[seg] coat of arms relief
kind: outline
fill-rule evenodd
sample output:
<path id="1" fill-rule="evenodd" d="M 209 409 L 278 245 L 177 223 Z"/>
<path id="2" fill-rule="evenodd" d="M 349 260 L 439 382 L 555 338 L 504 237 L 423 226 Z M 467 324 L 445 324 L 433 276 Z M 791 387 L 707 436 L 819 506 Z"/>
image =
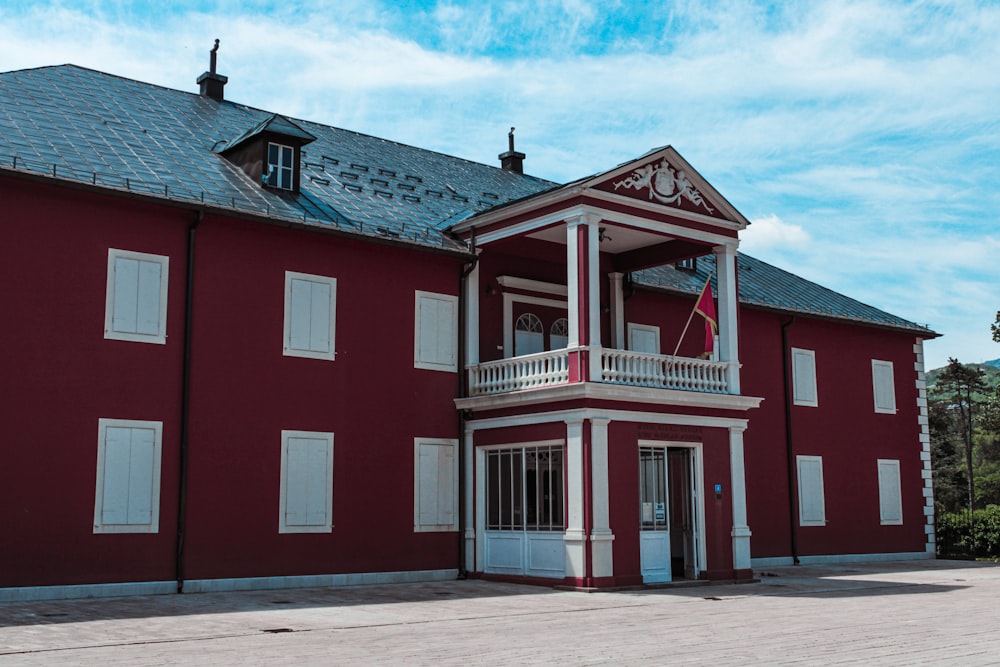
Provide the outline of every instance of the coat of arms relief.
<path id="1" fill-rule="evenodd" d="M 630 188 L 641 191 L 644 187 L 649 189 L 649 198 L 667 204 L 675 204 L 683 197 L 695 205 L 703 207 L 710 213 L 715 212 L 705 201 L 696 188 L 691 184 L 683 170 L 675 170 L 664 158 L 658 165 L 650 164 L 635 170 L 627 177 L 613 184 L 616 191 L 620 187 Z"/>

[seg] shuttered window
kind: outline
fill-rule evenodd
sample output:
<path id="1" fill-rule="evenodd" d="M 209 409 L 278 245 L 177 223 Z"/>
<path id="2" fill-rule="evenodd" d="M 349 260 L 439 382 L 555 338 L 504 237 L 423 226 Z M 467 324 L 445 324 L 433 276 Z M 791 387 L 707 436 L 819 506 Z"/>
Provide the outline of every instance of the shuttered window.
<path id="1" fill-rule="evenodd" d="M 880 510 L 880 521 L 882 525 L 901 525 L 903 521 L 902 516 L 900 470 L 898 460 L 891 460 L 879 459 L 877 462 Z"/>
<path id="2" fill-rule="evenodd" d="M 284 340 L 284 355 L 333 361 L 335 357 L 335 324 L 336 278 L 326 277 L 286 271 L 285 290 Z"/>
<path id="3" fill-rule="evenodd" d="M 109 339 L 162 344 L 166 343 L 166 312 L 169 257 L 114 249 L 109 249 L 105 325 L 105 338 Z"/>
<path id="4" fill-rule="evenodd" d="M 816 456 L 797 456 L 798 487 L 799 503 L 800 526 L 826 526 L 822 457 Z"/>
<path id="5" fill-rule="evenodd" d="M 894 386 L 894 375 L 892 362 L 872 359 L 872 372 L 874 403 L 875 413 L 896 414 L 896 402 Z"/>
<path id="6" fill-rule="evenodd" d="M 158 523 L 162 422 L 109 419 L 100 419 L 97 462 L 97 478 L 94 521 L 94 533 L 158 533 Z"/>
<path id="7" fill-rule="evenodd" d="M 416 438 L 415 443 L 415 455 L 414 530 L 418 532 L 445 531 L 458 531 L 458 487 L 457 440 Z"/>
<path id="8" fill-rule="evenodd" d="M 817 382 L 815 359 L 815 352 L 811 350 L 791 348 L 793 385 L 793 401 L 795 405 L 810 406 L 814 407 L 818 406 Z"/>
<path id="9" fill-rule="evenodd" d="M 457 340 L 458 334 L 458 298 L 454 296 L 421 291 L 416 291 L 415 316 L 414 363 L 415 368 L 456 372 L 458 368 Z"/>
<path id="10" fill-rule="evenodd" d="M 293 431 L 282 431 L 281 476 L 279 514 L 279 533 L 297 533 L 332 532 L 333 448 L 333 433 Z"/>

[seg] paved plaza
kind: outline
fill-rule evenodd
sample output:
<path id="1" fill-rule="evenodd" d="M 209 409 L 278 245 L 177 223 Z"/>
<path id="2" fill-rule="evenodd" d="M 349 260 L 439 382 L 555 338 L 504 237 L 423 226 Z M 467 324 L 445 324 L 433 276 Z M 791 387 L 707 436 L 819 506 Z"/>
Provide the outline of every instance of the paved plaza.
<path id="1" fill-rule="evenodd" d="M 921 561 L 817 567 L 773 568 L 758 572 L 760 583 L 588 593 L 479 581 L 73 600 L 0 604 L 0 665 L 364 665 L 671 664 L 675 665 L 816 664 L 940 664 L 973 665 L 1000 664 L 1000 566 L 960 561 Z"/>

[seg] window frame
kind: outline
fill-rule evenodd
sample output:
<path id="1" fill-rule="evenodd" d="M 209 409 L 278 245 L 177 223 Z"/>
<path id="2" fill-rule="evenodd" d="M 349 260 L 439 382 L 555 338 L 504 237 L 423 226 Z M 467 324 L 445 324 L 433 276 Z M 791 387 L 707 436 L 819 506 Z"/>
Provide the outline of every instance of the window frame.
<path id="1" fill-rule="evenodd" d="M 265 162 L 264 185 L 281 190 L 295 192 L 296 150 L 294 146 L 273 141 L 268 141 L 265 150 Z M 284 151 L 288 151 L 291 159 L 291 165 L 286 167 L 281 164 Z M 278 148 L 277 163 L 271 163 L 271 146 Z M 283 175 L 287 175 L 289 184 L 287 188 L 281 185 Z M 276 172 L 274 182 L 272 182 L 272 172 Z"/>
<path id="2" fill-rule="evenodd" d="M 793 405 L 812 407 L 818 407 L 818 382 L 815 355 L 815 351 L 807 349 L 792 347 L 790 349 L 792 381 Z M 811 381 L 812 397 L 803 397 L 799 395 L 799 379 L 804 370 L 797 359 L 804 357 L 810 359 L 808 368 L 811 372 Z"/>
<path id="3" fill-rule="evenodd" d="M 903 514 L 901 480 L 900 461 L 897 459 L 877 459 L 877 471 L 879 495 L 879 507 L 880 525 L 903 525 Z M 887 519 L 886 506 L 886 487 L 882 473 L 883 467 L 894 469 L 895 473 L 895 479 L 889 481 L 894 481 L 895 485 L 895 507 L 897 518 L 891 516 Z"/>
<path id="4" fill-rule="evenodd" d="M 825 510 L 825 485 L 823 477 L 823 461 L 822 456 L 804 455 L 796 455 L 796 467 L 798 491 L 798 510 L 800 526 L 827 526 L 827 518 Z M 818 489 L 810 489 L 814 493 L 818 493 L 819 508 L 822 516 L 806 518 L 803 511 L 806 490 L 803 484 L 802 464 L 806 462 L 819 464 L 819 480 Z"/>
<path id="5" fill-rule="evenodd" d="M 95 497 L 93 534 L 145 533 L 150 534 L 158 533 L 161 478 L 162 442 L 163 421 L 131 420 L 108 418 L 100 418 L 98 425 L 98 444 L 96 466 Z M 150 488 L 150 521 L 146 523 L 105 523 L 103 519 L 106 486 L 105 479 L 107 468 L 107 431 L 111 428 L 117 428 L 135 430 L 152 430 L 154 434 Z"/>
<path id="6" fill-rule="evenodd" d="M 414 532 L 455 532 L 459 530 L 458 520 L 459 510 L 459 477 L 458 454 L 459 441 L 455 439 L 448 439 L 416 437 L 414 441 Z M 421 454 L 425 447 L 446 448 L 451 449 L 451 459 L 452 463 L 450 477 L 446 482 L 451 491 L 451 505 L 450 510 L 452 518 L 451 523 L 442 521 L 444 511 L 440 506 L 440 494 L 437 498 L 438 506 L 437 517 L 438 521 L 431 523 L 423 523 L 421 519 L 421 491 L 425 490 L 421 480 Z M 442 488 L 440 459 L 434 474 L 433 486 L 438 489 Z"/>
<path id="7" fill-rule="evenodd" d="M 458 296 L 419 290 L 415 290 L 414 323 L 414 368 L 428 370 L 434 370 L 448 372 L 458 372 L 459 361 L 458 356 L 458 347 L 459 325 L 458 320 L 459 300 Z M 421 353 L 424 334 L 422 329 L 421 304 L 424 299 L 434 300 L 449 303 L 452 308 L 452 315 L 448 324 L 448 337 L 450 344 L 451 361 L 444 361 L 424 358 Z"/>
<path id="8" fill-rule="evenodd" d="M 281 430 L 281 447 L 278 534 L 332 533 L 333 525 L 333 486 L 334 452 L 334 432 L 319 432 L 292 430 Z M 325 442 L 326 447 L 325 494 L 324 523 L 320 524 L 291 524 L 287 523 L 288 497 L 288 491 L 290 486 L 288 460 L 289 441 L 296 438 L 315 440 L 321 440 Z"/>
<path id="9" fill-rule="evenodd" d="M 104 333 L 104 339 L 159 344 L 166 344 L 166 328 L 169 273 L 169 256 L 112 248 L 108 248 L 108 257 Z M 141 333 L 137 331 L 115 331 L 114 320 L 117 288 L 115 264 L 118 259 L 131 260 L 158 264 L 160 268 L 160 280 L 158 298 L 158 326 L 156 333 Z M 136 289 L 138 299 L 138 283 Z"/>
<path id="10" fill-rule="evenodd" d="M 635 352 L 633 335 L 636 331 L 641 332 L 650 333 L 655 336 L 655 352 L 650 353 L 646 352 L 637 352 L 641 354 L 661 354 L 661 346 L 660 327 L 655 325 L 649 325 L 627 322 L 627 334 L 628 350 Z"/>
<path id="11" fill-rule="evenodd" d="M 896 414 L 898 410 L 896 399 L 894 372 L 893 362 L 883 360 L 871 359 L 872 371 L 873 401 L 875 413 L 884 414 Z M 877 371 L 878 368 L 888 368 L 889 389 L 891 393 L 888 397 L 890 399 L 891 407 L 884 404 L 880 406 L 880 396 Z"/>
<path id="12" fill-rule="evenodd" d="M 285 271 L 283 330 L 283 355 L 285 356 L 334 361 L 336 356 L 336 323 L 337 279 L 332 277 L 289 271 Z M 329 350 L 324 351 L 292 347 L 292 289 L 294 280 L 326 285 L 330 288 L 329 315 L 328 329 L 329 333 Z M 310 299 L 310 309 L 313 303 Z"/>

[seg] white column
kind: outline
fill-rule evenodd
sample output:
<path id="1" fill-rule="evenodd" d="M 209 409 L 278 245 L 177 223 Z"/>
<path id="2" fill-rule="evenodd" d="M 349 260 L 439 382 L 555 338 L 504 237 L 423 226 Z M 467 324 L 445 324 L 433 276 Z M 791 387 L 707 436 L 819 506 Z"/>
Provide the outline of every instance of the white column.
<path id="1" fill-rule="evenodd" d="M 737 325 L 737 304 L 738 300 L 736 278 L 736 245 L 723 245 L 714 248 L 717 268 L 719 335 L 719 361 L 728 362 L 727 376 L 729 394 L 740 394 L 738 338 Z"/>
<path id="2" fill-rule="evenodd" d="M 566 234 L 567 256 L 567 308 L 568 330 L 568 347 L 572 349 L 580 346 L 580 327 L 579 298 L 581 287 L 578 278 L 578 244 L 577 240 L 580 217 L 567 221 Z"/>
<path id="3" fill-rule="evenodd" d="M 583 579 L 586 575 L 586 532 L 584 524 L 583 430 L 583 420 L 568 420 L 566 424 L 566 471 L 567 487 L 566 491 L 567 505 L 566 511 L 567 519 L 567 526 L 564 536 L 566 559 L 566 576 Z"/>
<path id="4" fill-rule="evenodd" d="M 464 496 L 461 500 L 463 503 L 464 519 L 462 528 L 464 536 L 465 567 L 467 571 L 477 571 L 477 563 L 475 559 L 476 533 L 474 520 L 475 516 L 474 488 L 475 484 L 474 434 L 473 430 L 466 430 L 464 436 L 464 468 L 462 472 L 464 476 Z"/>
<path id="5" fill-rule="evenodd" d="M 476 515 L 474 525 L 475 563 L 476 571 L 481 572 L 485 570 L 485 533 L 486 523 L 485 519 L 486 459 L 485 450 L 479 448 L 475 453 L 475 495 L 476 499 L 475 504 L 480 510 Z"/>
<path id="6" fill-rule="evenodd" d="M 590 376 L 590 382 L 600 382 L 602 375 L 602 351 L 600 290 L 599 277 L 599 218 L 587 215 L 585 219 L 588 229 L 588 259 L 589 263 L 587 275 L 588 281 L 588 313 Z"/>
<path id="7" fill-rule="evenodd" d="M 623 274 L 617 272 L 609 273 L 610 295 L 611 347 L 615 349 L 625 349 L 626 345 L 625 340 L 623 278 Z"/>
<path id="8" fill-rule="evenodd" d="M 734 569 L 743 570 L 751 568 L 751 562 L 750 539 L 752 534 L 747 524 L 746 491 L 745 477 L 743 428 L 734 427 L 729 429 L 730 441 L 731 490 L 733 509 L 733 526 L 731 534 L 733 542 L 733 557 Z"/>
<path id="9" fill-rule="evenodd" d="M 466 366 L 479 364 L 479 302 L 480 298 L 479 283 L 479 267 L 478 262 L 466 278 L 466 304 L 465 321 L 466 357 L 465 362 Z M 463 367 L 460 372 L 466 372 Z"/>
<path id="10" fill-rule="evenodd" d="M 591 424 L 591 476 L 593 524 L 591 532 L 592 573 L 594 577 L 613 577 L 613 544 L 614 536 L 610 528 L 608 462 L 608 433 L 609 419 L 592 419 Z"/>

